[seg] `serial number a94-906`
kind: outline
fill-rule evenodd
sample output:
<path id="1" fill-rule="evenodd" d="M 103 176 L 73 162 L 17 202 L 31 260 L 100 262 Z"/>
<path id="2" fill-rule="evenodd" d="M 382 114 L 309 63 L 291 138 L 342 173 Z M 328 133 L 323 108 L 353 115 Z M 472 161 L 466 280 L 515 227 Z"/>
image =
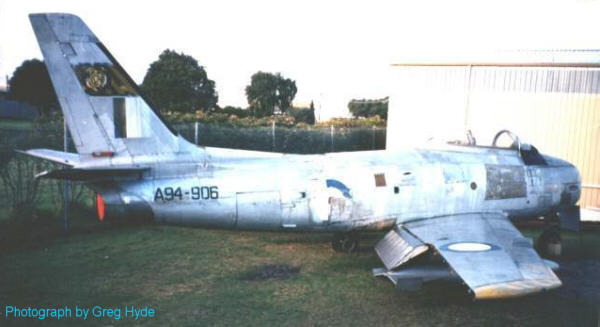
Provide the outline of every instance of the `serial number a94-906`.
<path id="1" fill-rule="evenodd" d="M 157 188 L 154 197 L 154 201 L 161 201 L 165 202 L 175 200 L 182 200 L 186 199 L 197 200 L 204 200 L 217 199 L 219 198 L 218 187 L 216 186 L 194 186 L 189 189 L 184 189 L 183 191 L 181 187 L 171 187 Z"/>

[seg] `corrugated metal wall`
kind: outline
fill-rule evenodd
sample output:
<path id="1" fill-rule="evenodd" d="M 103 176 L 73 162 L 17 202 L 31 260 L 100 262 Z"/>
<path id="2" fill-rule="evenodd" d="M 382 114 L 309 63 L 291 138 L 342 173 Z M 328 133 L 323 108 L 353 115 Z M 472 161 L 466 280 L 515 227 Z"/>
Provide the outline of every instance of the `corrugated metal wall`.
<path id="1" fill-rule="evenodd" d="M 390 97 L 387 148 L 416 144 L 432 137 L 438 140 L 464 139 L 465 130 L 471 129 L 479 144 L 489 145 L 495 134 L 502 129 L 508 129 L 519 135 L 522 141 L 533 144 L 542 152 L 568 160 L 579 168 L 585 186 L 580 204 L 584 206 L 600 207 L 600 107 L 600 68 L 549 67 L 467 66 L 398 66 L 397 71 L 397 81 Z"/>

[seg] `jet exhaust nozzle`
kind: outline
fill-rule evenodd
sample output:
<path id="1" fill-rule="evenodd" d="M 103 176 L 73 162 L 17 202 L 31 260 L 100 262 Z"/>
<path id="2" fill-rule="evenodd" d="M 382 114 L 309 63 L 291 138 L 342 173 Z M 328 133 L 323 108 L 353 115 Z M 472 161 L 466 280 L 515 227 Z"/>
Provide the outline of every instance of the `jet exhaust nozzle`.
<path id="1" fill-rule="evenodd" d="M 127 193 L 107 192 L 101 192 L 96 194 L 96 206 L 98 218 L 100 221 L 115 222 L 138 222 L 153 221 L 153 213 L 151 208 L 147 202 L 138 196 Z"/>

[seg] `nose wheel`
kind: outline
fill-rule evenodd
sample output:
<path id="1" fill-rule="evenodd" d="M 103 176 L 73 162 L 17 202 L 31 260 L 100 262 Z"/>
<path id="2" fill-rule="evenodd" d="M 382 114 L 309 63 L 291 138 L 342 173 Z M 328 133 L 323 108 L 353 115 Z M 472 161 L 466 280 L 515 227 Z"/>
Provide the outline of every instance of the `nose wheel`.
<path id="1" fill-rule="evenodd" d="M 359 244 L 359 240 L 358 233 L 352 232 L 350 233 L 342 233 L 334 234 L 332 241 L 332 245 L 333 249 L 337 252 L 350 253 L 355 252 L 358 248 Z"/>
<path id="2" fill-rule="evenodd" d="M 549 257 L 559 257 L 562 253 L 562 241 L 560 233 L 557 229 L 550 229 L 545 231 L 539 236 L 537 240 L 536 245 L 538 251 L 542 256 Z"/>

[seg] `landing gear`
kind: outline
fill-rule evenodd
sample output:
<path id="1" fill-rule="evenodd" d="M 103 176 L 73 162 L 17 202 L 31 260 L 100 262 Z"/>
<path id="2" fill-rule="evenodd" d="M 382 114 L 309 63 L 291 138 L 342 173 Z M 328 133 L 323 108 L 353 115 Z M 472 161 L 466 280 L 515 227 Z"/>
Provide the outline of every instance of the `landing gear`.
<path id="1" fill-rule="evenodd" d="M 552 229 L 545 230 L 538 238 L 536 242 L 536 247 L 540 255 L 547 257 L 557 257 L 561 255 L 562 251 L 562 246 L 561 235 L 557 229 L 551 228 Z"/>
<path id="2" fill-rule="evenodd" d="M 357 251 L 359 244 L 359 240 L 358 233 L 354 232 L 348 233 L 342 233 L 334 234 L 332 241 L 332 245 L 333 249 L 337 252 L 351 253 Z"/>

